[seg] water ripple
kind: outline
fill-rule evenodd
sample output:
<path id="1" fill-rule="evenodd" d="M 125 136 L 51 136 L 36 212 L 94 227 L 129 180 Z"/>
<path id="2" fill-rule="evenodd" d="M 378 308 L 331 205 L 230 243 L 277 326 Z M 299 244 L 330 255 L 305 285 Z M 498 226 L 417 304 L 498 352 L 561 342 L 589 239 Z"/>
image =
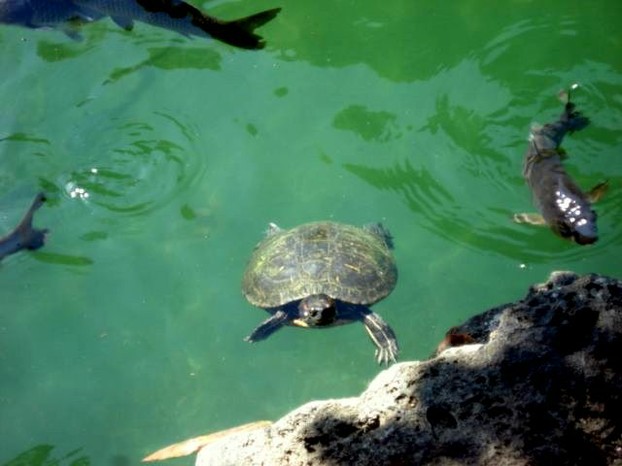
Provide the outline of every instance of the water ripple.
<path id="1" fill-rule="evenodd" d="M 601 223 L 602 230 L 607 232 L 596 246 L 588 248 L 578 246 L 558 238 L 545 228 L 531 228 L 527 226 L 514 224 L 511 219 L 512 210 L 497 206 L 494 197 L 487 202 L 480 200 L 476 202 L 461 195 L 456 186 L 445 186 L 427 167 L 415 167 L 407 160 L 387 168 L 373 168 L 355 164 L 344 164 L 344 169 L 379 189 L 392 191 L 398 194 L 411 211 L 416 214 L 421 226 L 435 234 L 457 244 L 477 250 L 491 252 L 508 257 L 521 263 L 547 263 L 551 258 L 572 260 L 584 257 L 587 250 L 592 254 L 606 254 L 607 245 L 619 241 L 621 233 L 615 233 L 611 223 L 622 214 L 622 206 L 603 206 L 603 208 L 616 207 L 616 212 L 609 212 Z"/>
<path id="2" fill-rule="evenodd" d="M 185 190 L 205 171 L 204 158 L 199 155 L 198 149 L 195 145 L 195 136 L 197 132 L 192 126 L 183 124 L 179 119 L 159 111 L 148 121 L 120 120 L 111 128 L 107 130 L 106 141 L 97 149 L 102 155 L 99 160 L 77 169 L 61 177 L 60 182 L 66 197 L 81 200 L 107 209 L 113 212 L 131 215 L 138 215 L 164 206 L 180 192 Z"/>

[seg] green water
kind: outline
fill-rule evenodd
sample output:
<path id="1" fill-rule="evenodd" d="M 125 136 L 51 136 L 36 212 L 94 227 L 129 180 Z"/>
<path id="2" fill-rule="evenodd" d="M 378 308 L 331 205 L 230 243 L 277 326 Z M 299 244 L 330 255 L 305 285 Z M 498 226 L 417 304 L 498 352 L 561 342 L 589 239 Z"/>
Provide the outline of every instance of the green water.
<path id="1" fill-rule="evenodd" d="M 150 452 L 175 441 L 259 419 L 275 419 L 308 400 L 357 395 L 380 370 L 373 359 L 373 347 L 360 324 L 319 331 L 287 328 L 255 346 L 241 340 L 268 314 L 244 302 L 239 283 L 247 259 L 270 221 L 285 227 L 325 218 L 359 225 L 380 220 L 394 233 L 400 278 L 394 293 L 374 307 L 397 331 L 403 361 L 427 358 L 448 328 L 485 309 L 523 296 L 530 284 L 542 281 L 555 268 L 622 276 L 621 184 L 622 180 L 622 4 L 618 1 L 575 2 L 491 1 L 227 1 L 196 3 L 219 17 L 231 18 L 282 5 L 281 15 L 261 30 L 269 46 L 260 52 L 240 51 L 214 41 L 194 40 L 140 24 L 129 34 L 107 20 L 83 29 L 84 41 L 75 42 L 58 32 L 0 26 L 0 233 L 12 229 L 37 191 L 44 190 L 51 199 L 37 214 L 36 225 L 51 229 L 48 244 L 38 252 L 13 255 L 0 264 L 0 465 L 41 444 L 55 447 L 32 449 L 30 465 L 59 459 L 61 464 L 133 465 Z M 533 210 L 520 172 L 530 124 L 554 119 L 561 111 L 556 92 L 574 82 L 582 83 L 575 101 L 592 120 L 591 127 L 566 139 L 567 167 L 583 188 L 609 178 L 611 190 L 597 206 L 601 239 L 594 247 L 579 247 L 556 238 L 547 230 L 512 224 L 512 212 Z M 187 458 L 169 464 L 192 464 Z"/>

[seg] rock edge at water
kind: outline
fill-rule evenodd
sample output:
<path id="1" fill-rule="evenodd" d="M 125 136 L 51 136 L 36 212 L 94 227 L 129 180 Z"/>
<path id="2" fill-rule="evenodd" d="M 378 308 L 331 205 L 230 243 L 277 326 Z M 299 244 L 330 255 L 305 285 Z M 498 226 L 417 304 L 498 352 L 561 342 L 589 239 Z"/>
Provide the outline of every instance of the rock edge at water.
<path id="1" fill-rule="evenodd" d="M 462 337 L 448 341 L 465 341 L 471 344 L 444 349 L 435 357 L 426 361 L 398 363 L 379 374 L 359 397 L 311 402 L 295 410 L 270 426 L 228 436 L 201 449 L 196 460 L 196 466 L 231 465 L 461 465 L 622 465 L 622 281 L 596 275 L 579 276 L 568 272 L 554 272 L 546 283 L 533 286 L 522 300 L 495 308 L 474 317 L 450 332 Z"/>

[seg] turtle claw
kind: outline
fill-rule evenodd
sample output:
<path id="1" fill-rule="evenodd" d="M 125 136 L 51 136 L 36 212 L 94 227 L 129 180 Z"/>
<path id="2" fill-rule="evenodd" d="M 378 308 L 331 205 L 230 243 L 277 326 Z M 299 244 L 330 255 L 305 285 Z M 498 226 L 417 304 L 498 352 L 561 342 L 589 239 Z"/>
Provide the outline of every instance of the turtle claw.
<path id="1" fill-rule="evenodd" d="M 397 362 L 397 356 L 399 349 L 394 345 L 390 348 L 378 348 L 375 352 L 375 356 L 378 364 L 383 364 L 387 366 L 391 363 Z"/>
<path id="2" fill-rule="evenodd" d="M 377 314 L 371 311 L 363 316 L 363 321 L 364 325 L 370 338 L 376 347 L 375 356 L 378 364 L 382 364 L 387 365 L 392 362 L 396 362 L 399 349 L 396 336 L 388 324 Z"/>

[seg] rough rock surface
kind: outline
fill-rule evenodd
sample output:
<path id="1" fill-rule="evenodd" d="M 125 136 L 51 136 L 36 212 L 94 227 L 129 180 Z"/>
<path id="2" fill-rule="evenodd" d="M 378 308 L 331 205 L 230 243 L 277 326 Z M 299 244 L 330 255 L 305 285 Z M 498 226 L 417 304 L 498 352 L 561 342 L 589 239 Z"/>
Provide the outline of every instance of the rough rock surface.
<path id="1" fill-rule="evenodd" d="M 492 309 L 451 330 L 451 334 L 466 337 L 450 339 L 450 345 L 428 361 L 398 363 L 380 373 L 360 397 L 307 403 L 268 427 L 228 437 L 205 447 L 198 454 L 196 465 L 496 465 L 622 465 L 622 282 L 597 275 L 578 276 L 567 272 L 555 272 L 545 284 L 533 286 L 523 300 Z M 461 346 L 450 346 L 456 341 L 469 343 Z"/>

